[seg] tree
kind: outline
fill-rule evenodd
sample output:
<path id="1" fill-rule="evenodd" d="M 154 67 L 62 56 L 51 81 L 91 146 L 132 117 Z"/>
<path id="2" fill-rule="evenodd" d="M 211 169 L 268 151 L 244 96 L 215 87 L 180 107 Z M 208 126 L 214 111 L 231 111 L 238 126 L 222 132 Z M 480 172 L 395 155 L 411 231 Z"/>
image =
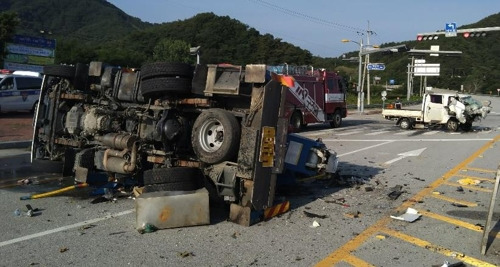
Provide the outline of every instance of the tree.
<path id="1" fill-rule="evenodd" d="M 154 48 L 153 53 L 153 60 L 156 61 L 181 62 L 182 63 L 191 63 L 192 59 L 189 52 L 191 46 L 187 42 L 180 40 L 163 39 L 158 42 Z"/>
<path id="2" fill-rule="evenodd" d="M 0 56 L 2 60 L 5 56 L 5 43 L 7 42 L 13 37 L 15 30 L 16 27 L 19 23 L 20 22 L 16 13 L 12 12 L 4 12 L 0 13 Z"/>

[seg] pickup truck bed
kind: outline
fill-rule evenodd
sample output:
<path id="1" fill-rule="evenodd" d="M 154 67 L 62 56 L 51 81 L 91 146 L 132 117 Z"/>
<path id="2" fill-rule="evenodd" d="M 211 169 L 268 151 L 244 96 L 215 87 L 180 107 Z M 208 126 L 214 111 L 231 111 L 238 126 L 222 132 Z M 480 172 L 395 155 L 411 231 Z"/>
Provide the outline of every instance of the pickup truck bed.
<path id="1" fill-rule="evenodd" d="M 409 118 L 418 119 L 422 118 L 422 112 L 421 110 L 401 109 L 385 109 L 382 111 L 382 115 L 387 119 L 398 118 L 404 117 Z"/>

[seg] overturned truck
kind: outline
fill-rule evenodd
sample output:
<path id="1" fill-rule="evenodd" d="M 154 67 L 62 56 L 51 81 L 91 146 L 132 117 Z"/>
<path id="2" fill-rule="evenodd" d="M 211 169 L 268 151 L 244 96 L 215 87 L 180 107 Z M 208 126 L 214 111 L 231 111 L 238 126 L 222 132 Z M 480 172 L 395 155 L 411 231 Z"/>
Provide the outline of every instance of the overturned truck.
<path id="1" fill-rule="evenodd" d="M 172 195 L 193 195 L 193 200 L 179 198 L 179 202 L 201 205 L 206 214 L 208 210 L 208 193 L 231 204 L 229 220 L 245 225 L 251 225 L 255 220 L 255 215 L 274 205 L 274 193 L 278 175 L 284 171 L 286 152 L 298 155 L 303 152 L 287 151 L 287 136 L 288 120 L 284 115 L 284 104 L 287 88 L 272 78 L 265 65 L 198 65 L 194 67 L 188 64 L 159 62 L 149 63 L 138 69 L 119 68 L 99 62 L 72 66 L 58 65 L 44 67 L 44 77 L 40 99 L 35 118 L 32 151 L 33 163 L 61 162 L 63 175 L 75 176 L 75 183 L 99 184 L 110 182 L 126 184 L 128 179 L 143 187 L 142 201 L 137 213 L 150 213 L 155 202 L 145 200 L 149 194 L 152 198 L 160 196 L 160 202 Z M 336 156 L 323 146 L 307 152 L 307 168 L 318 171 L 328 166 L 336 166 Z M 193 221 L 167 225 L 172 227 L 208 223 L 198 217 Z"/>

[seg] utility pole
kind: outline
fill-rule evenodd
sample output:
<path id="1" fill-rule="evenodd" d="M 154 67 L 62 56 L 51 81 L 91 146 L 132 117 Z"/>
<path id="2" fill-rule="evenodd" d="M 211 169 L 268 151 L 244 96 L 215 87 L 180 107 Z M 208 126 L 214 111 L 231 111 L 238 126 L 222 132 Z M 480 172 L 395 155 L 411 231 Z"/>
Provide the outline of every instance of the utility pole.
<path id="1" fill-rule="evenodd" d="M 370 105 L 370 100 L 371 96 L 370 87 L 371 83 L 370 76 L 370 70 L 367 69 L 367 104 Z M 370 36 L 375 33 L 374 32 L 370 30 L 370 22 L 368 21 L 367 36 L 367 46 L 370 46 Z M 370 54 L 367 54 L 366 57 L 366 65 L 367 67 L 370 62 Z"/>

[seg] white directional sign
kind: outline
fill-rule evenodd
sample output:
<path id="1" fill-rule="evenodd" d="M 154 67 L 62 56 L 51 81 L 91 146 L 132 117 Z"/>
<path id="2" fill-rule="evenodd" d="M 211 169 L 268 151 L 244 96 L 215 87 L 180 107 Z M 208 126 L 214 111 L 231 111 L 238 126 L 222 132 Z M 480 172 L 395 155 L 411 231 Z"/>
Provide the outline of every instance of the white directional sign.
<path id="1" fill-rule="evenodd" d="M 385 64 L 383 63 L 368 63 L 367 65 L 367 69 L 370 70 L 385 70 Z"/>
<path id="2" fill-rule="evenodd" d="M 408 157 L 416 157 L 420 155 L 426 148 L 422 148 L 420 149 L 414 150 L 398 154 L 399 157 L 395 158 L 384 163 L 384 164 L 388 165 L 405 158 Z"/>
<path id="3" fill-rule="evenodd" d="M 457 30 L 456 23 L 446 23 L 445 28 L 445 36 L 448 37 L 456 37 L 457 35 Z"/>

